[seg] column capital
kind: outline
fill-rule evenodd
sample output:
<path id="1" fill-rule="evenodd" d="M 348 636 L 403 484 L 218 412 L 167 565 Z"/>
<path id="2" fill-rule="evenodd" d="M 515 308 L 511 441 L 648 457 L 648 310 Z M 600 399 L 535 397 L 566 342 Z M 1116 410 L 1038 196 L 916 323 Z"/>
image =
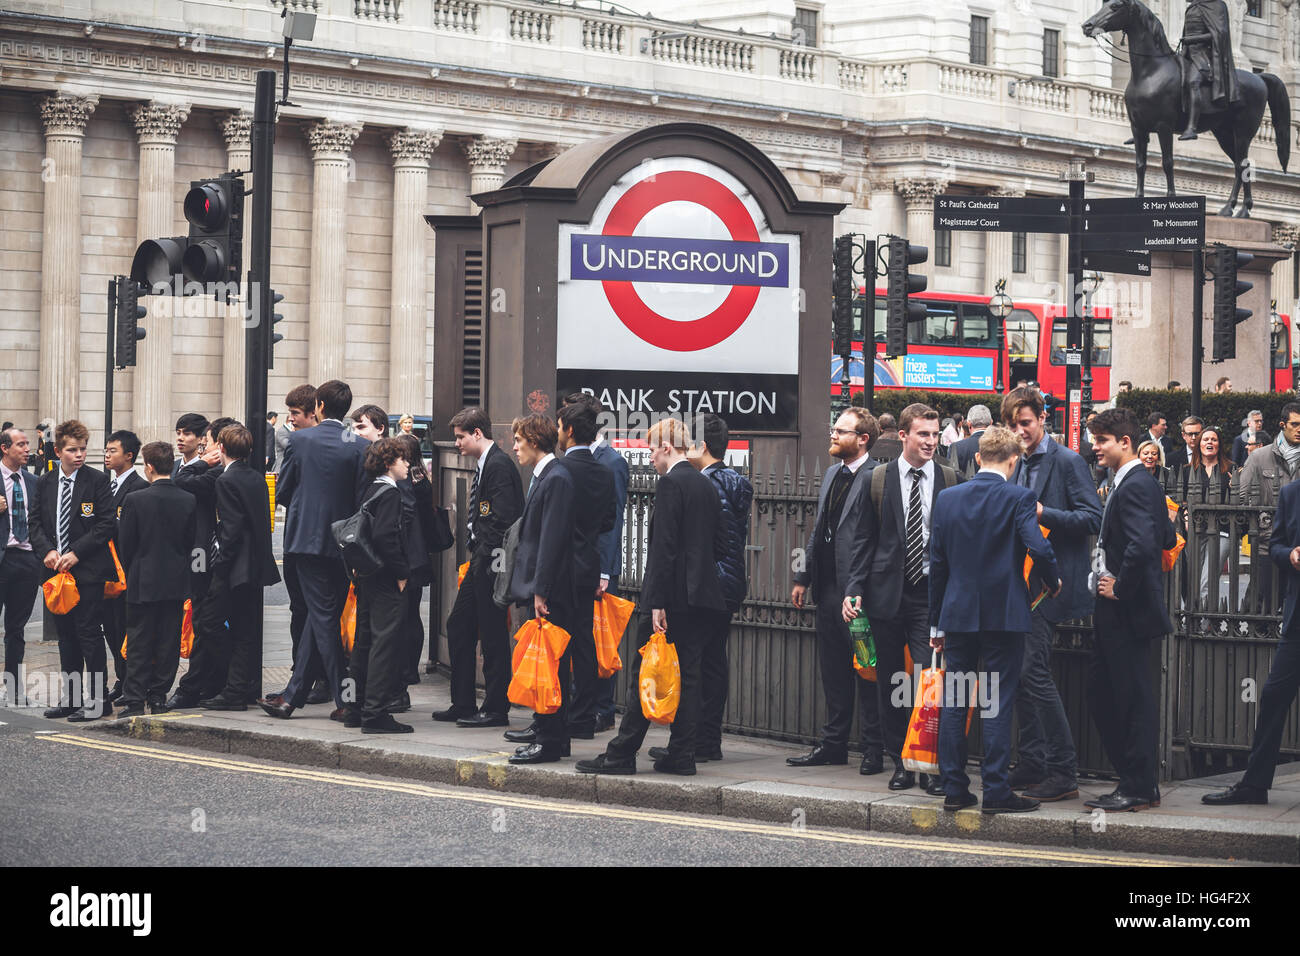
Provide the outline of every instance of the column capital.
<path id="1" fill-rule="evenodd" d="M 409 128 L 395 131 L 388 136 L 387 140 L 395 166 L 427 166 L 434 151 L 440 143 L 443 135 L 442 129 L 433 130 Z"/>
<path id="2" fill-rule="evenodd" d="M 251 129 L 252 115 L 250 111 L 244 110 L 239 110 L 218 118 L 218 125 L 224 138 L 228 151 L 251 150 Z"/>
<path id="3" fill-rule="evenodd" d="M 1289 248 L 1294 249 L 1300 246 L 1300 223 L 1273 223 L 1272 228 L 1272 241 Z"/>
<path id="4" fill-rule="evenodd" d="M 517 146 L 517 140 L 513 138 L 496 138 L 479 136 L 461 141 L 461 146 L 468 160 L 472 172 L 482 172 L 495 171 L 502 174 L 506 163 L 513 154 Z"/>
<path id="5" fill-rule="evenodd" d="M 323 120 L 309 125 L 307 129 L 307 139 L 313 154 L 313 160 L 317 162 L 325 160 L 345 160 L 349 157 L 351 150 L 363 127 L 360 122 L 347 122 Z"/>
<path id="6" fill-rule="evenodd" d="M 46 135 L 83 136 L 89 119 L 98 104 L 99 98 L 97 94 L 77 95 L 59 92 L 39 99 L 38 104 Z"/>
<path id="7" fill-rule="evenodd" d="M 948 180 L 924 177 L 895 180 L 894 189 L 902 195 L 909 210 L 914 210 L 933 205 L 934 198 L 945 191 L 949 184 Z"/>
<path id="8" fill-rule="evenodd" d="M 1025 198 L 1027 191 L 1024 187 L 1000 186 L 991 187 L 986 190 L 986 195 L 990 197 L 1001 198 Z"/>
<path id="9" fill-rule="evenodd" d="M 164 103 L 155 100 L 140 104 L 130 111 L 140 145 L 152 143 L 175 146 L 180 128 L 189 116 L 190 104 Z"/>

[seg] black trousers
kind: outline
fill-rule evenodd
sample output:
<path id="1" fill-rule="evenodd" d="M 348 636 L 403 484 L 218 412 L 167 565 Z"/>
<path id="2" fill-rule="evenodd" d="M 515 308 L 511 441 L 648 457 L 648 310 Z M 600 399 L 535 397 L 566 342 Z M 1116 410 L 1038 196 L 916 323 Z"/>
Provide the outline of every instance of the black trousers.
<path id="1" fill-rule="evenodd" d="M 730 627 L 733 612 L 709 610 L 701 613 L 705 619 L 707 634 L 701 657 L 701 689 L 702 699 L 699 725 L 697 733 L 697 750 L 717 751 L 721 748 L 722 724 L 729 690 L 729 669 L 727 649 Z"/>
<path id="2" fill-rule="evenodd" d="M 19 668 L 25 656 L 25 627 L 35 606 L 44 568 L 33 552 L 15 548 L 5 550 L 4 558 L 0 565 L 0 603 L 3 607 L 4 649 L 4 672 L 10 688 L 11 701 L 22 699 L 24 692 L 20 679 Z"/>
<path id="3" fill-rule="evenodd" d="M 122 706 L 141 706 L 147 702 L 163 702 L 176 677 L 179 661 L 184 601 L 131 603 L 126 605 L 127 633 L 127 654 L 121 701 Z"/>
<path id="4" fill-rule="evenodd" d="M 124 594 L 113 598 L 105 598 L 102 602 L 100 612 L 100 623 L 103 631 L 108 657 L 113 663 L 113 671 L 116 684 L 120 686 L 125 676 L 125 660 L 121 654 L 121 648 L 126 631 L 126 615 L 125 598 Z"/>
<path id="5" fill-rule="evenodd" d="M 472 558 L 447 620 L 447 628 L 451 673 L 450 677 L 452 706 L 468 713 L 476 710 L 476 643 L 482 648 L 485 693 L 482 708 L 483 713 L 507 714 L 509 707 L 507 693 L 511 672 L 507 611 L 492 600 L 494 575 L 490 568 L 490 558 L 476 556 Z"/>
<path id="6" fill-rule="evenodd" d="M 668 748 L 670 762 L 693 760 L 701 705 L 701 672 L 703 649 L 708 637 L 708 628 L 702 608 L 667 609 L 669 641 L 677 647 L 681 677 L 681 698 L 671 729 Z M 644 715 L 639 698 L 641 656 L 638 649 L 648 642 L 653 631 L 650 610 L 640 610 L 635 619 L 638 652 L 632 655 L 629 701 L 617 735 L 609 742 L 606 753 L 611 760 L 620 762 L 634 759 L 643 744 L 651 723 Z"/>
<path id="7" fill-rule="evenodd" d="M 537 729 L 537 742 L 547 747 L 561 745 L 569 741 L 575 712 L 576 690 L 578 679 L 576 663 L 582 625 L 577 609 L 552 598 L 548 603 L 551 623 L 569 633 L 570 639 L 558 663 L 558 674 L 561 693 L 561 705 L 554 714 L 534 713 L 534 719 Z M 591 657 L 593 670 L 590 677 L 594 678 L 594 638 Z"/>
<path id="8" fill-rule="evenodd" d="M 106 676 L 107 656 L 99 615 L 102 602 L 102 582 L 78 582 L 79 601 L 67 614 L 55 616 L 60 662 L 62 688 L 60 701 L 65 705 L 78 707 L 92 702 L 105 700 L 108 692 Z"/>
<path id="9" fill-rule="evenodd" d="M 597 678 L 597 700 L 596 707 L 598 716 L 612 721 L 615 715 L 615 706 L 614 699 L 615 683 L 618 679 L 618 674 L 616 673 L 607 678 Z M 606 589 L 608 593 L 614 596 L 620 596 L 618 589 L 619 575 L 611 575 Z M 632 622 L 628 622 L 630 627 Z"/>
<path id="10" fill-rule="evenodd" d="M 912 675 L 906 675 L 904 648 L 910 649 L 914 671 L 928 666 L 932 656 L 929 644 L 929 619 L 928 576 L 923 576 L 919 584 L 914 587 L 904 584 L 898 615 L 893 618 L 878 618 L 871 621 L 877 652 L 877 688 L 885 749 L 897 769 L 903 769 L 901 753 L 914 703 L 916 684 Z"/>
<path id="11" fill-rule="evenodd" d="M 425 585 L 414 586 L 409 580 L 403 595 L 406 602 L 404 625 L 406 652 L 403 670 L 403 685 L 419 683 L 419 670 L 425 642 L 425 628 L 421 611 Z M 399 690 L 398 697 L 404 692 Z"/>
<path id="12" fill-rule="evenodd" d="M 1261 692 L 1258 715 L 1248 765 L 1243 781 L 1249 785 L 1269 790 L 1272 785 L 1282 737 L 1291 708 L 1300 687 L 1300 636 L 1294 632 L 1284 635 L 1275 652 L 1268 675 Z"/>
<path id="13" fill-rule="evenodd" d="M 180 680 L 176 693 L 192 702 L 217 696 L 224 686 L 229 662 L 225 636 L 225 610 L 227 602 L 224 598 L 210 602 L 209 598 L 213 585 L 213 575 L 207 571 L 190 573 L 192 613 L 191 617 L 194 636 L 187 673 Z"/>
<path id="14" fill-rule="evenodd" d="M 387 716 L 386 708 L 403 692 L 408 653 L 405 628 L 409 601 L 390 573 L 381 572 L 370 578 L 362 579 L 357 586 L 357 622 L 352 652 L 349 659 L 348 674 L 352 685 L 343 696 L 348 707 L 360 707 L 363 723 L 384 722 Z"/>
<path id="15" fill-rule="evenodd" d="M 297 555 L 285 553 L 282 559 L 282 576 L 289 596 L 290 614 L 291 660 L 296 664 L 301 636 L 305 628 L 307 617 L 307 608 L 297 570 Z M 313 671 L 307 675 L 308 687 L 312 686 L 321 676 L 316 659 L 313 659 Z"/>
<path id="16" fill-rule="evenodd" d="M 346 569 L 341 558 L 299 554 L 296 560 L 298 576 L 306 603 L 307 619 L 295 659 L 292 675 L 284 693 L 285 702 L 296 708 L 304 707 L 311 688 L 313 675 L 321 672 L 335 696 L 335 708 L 343 708 L 342 683 L 345 667 L 339 620 L 346 602 L 349 582 Z"/>
<path id="17" fill-rule="evenodd" d="M 1140 797 L 1153 796 L 1158 781 L 1159 715 L 1155 655 L 1161 641 L 1134 637 L 1123 627 L 1110 626 L 1101 615 L 1096 615 L 1093 652 L 1088 667 L 1087 702 L 1107 756 L 1120 776 L 1120 789 L 1127 794 Z"/>
<path id="18" fill-rule="evenodd" d="M 876 685 L 859 677 L 853 665 L 853 645 L 848 625 L 843 619 L 841 606 L 834 589 L 817 597 L 816 618 L 818 663 L 827 711 L 827 719 L 823 729 L 823 744 L 837 748 L 847 747 L 856 703 L 860 718 L 860 742 L 863 751 L 878 754 L 883 751 L 881 732 L 881 706 Z M 887 673 L 881 662 L 879 646 L 877 674 Z M 879 636 L 877 632 L 875 638 L 879 645 Z"/>
<path id="19" fill-rule="evenodd" d="M 256 602 L 258 587 L 252 583 L 231 587 L 227 580 L 215 575 L 211 592 L 218 593 L 225 606 L 225 618 L 230 626 L 224 636 L 223 660 L 227 662 L 226 679 L 220 695 L 230 700 L 249 702 L 261 696 L 261 680 L 260 667 L 262 640 L 262 622 L 257 612 L 259 606 Z"/>

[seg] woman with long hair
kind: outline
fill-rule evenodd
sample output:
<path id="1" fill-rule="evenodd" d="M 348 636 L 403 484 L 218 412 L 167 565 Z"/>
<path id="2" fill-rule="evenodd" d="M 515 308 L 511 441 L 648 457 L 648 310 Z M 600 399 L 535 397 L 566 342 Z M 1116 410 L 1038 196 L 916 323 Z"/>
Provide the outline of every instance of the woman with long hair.
<path id="1" fill-rule="evenodd" d="M 1163 489 L 1167 484 L 1170 469 L 1165 465 L 1165 457 L 1163 448 L 1159 442 L 1148 439 L 1140 444 L 1137 450 L 1139 458 L 1149 474 L 1157 480 Z"/>
<path id="2" fill-rule="evenodd" d="M 1233 466 L 1223 450 L 1222 435 L 1219 428 L 1207 425 L 1203 429 L 1193 450 L 1191 463 L 1181 472 L 1183 500 L 1186 504 L 1225 504 L 1230 502 Z M 1221 568 L 1230 546 L 1229 535 L 1221 531 L 1215 533 L 1214 526 L 1207 524 L 1205 531 L 1197 537 L 1197 559 L 1200 570 L 1200 595 L 1203 608 L 1208 597 L 1210 576 Z"/>
<path id="3" fill-rule="evenodd" d="M 418 436 L 399 432 L 395 438 L 404 448 L 409 467 L 409 479 L 399 483 L 409 530 L 406 540 L 406 550 L 412 574 L 406 588 L 407 611 L 405 619 L 405 648 L 402 662 L 403 682 L 407 685 L 420 683 L 419 668 L 425 640 L 425 629 L 421 613 L 421 607 L 424 590 L 432 578 L 431 543 L 434 539 L 432 530 L 435 513 L 431 478 L 424 466 Z M 409 693 L 404 691 L 396 703 L 402 711 L 410 708 Z"/>

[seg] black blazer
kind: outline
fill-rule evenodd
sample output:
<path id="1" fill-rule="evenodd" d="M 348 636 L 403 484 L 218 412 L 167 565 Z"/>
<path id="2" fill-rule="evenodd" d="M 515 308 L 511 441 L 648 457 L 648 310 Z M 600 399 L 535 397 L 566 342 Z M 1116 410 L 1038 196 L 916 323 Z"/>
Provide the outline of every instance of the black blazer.
<path id="1" fill-rule="evenodd" d="M 1300 482 L 1292 482 L 1280 488 L 1269 543 L 1269 555 L 1280 570 L 1280 579 L 1285 589 L 1282 625 L 1283 638 L 1294 638 L 1298 622 L 1296 616 L 1297 598 L 1300 593 L 1300 574 L 1290 563 L 1291 550 L 1300 545 L 1300 503 L 1296 500 L 1300 492 Z"/>
<path id="2" fill-rule="evenodd" d="M 175 486 L 171 480 L 157 480 L 144 489 L 132 493 L 123 503 L 117 534 L 117 549 L 127 580 L 126 601 L 131 604 L 166 601 L 183 601 L 190 596 L 190 566 L 198 506 L 194 496 Z"/>
<path id="3" fill-rule="evenodd" d="M 22 468 L 16 472 L 22 485 L 28 517 L 28 539 L 32 547 L 32 551 L 38 561 L 42 561 L 54 545 L 45 535 L 41 520 L 39 479 Z M 11 517 L 4 489 L 0 489 L 0 499 L 4 500 L 5 509 L 0 514 L 0 563 L 3 562 L 5 550 L 9 537 Z"/>
<path id="4" fill-rule="evenodd" d="M 880 516 L 873 505 L 864 508 L 852 565 L 854 579 L 849 582 L 847 594 L 863 596 L 865 610 L 870 618 L 894 618 L 898 613 L 903 591 L 906 550 L 906 511 L 899 484 L 900 457 L 880 467 L 886 468 Z M 934 514 L 934 498 L 948 486 L 937 459 L 934 464 L 930 513 Z"/>
<path id="5" fill-rule="evenodd" d="M 196 461 L 182 469 L 173 467 L 173 481 L 175 486 L 189 493 L 194 497 L 196 505 L 196 519 L 194 540 L 191 546 L 207 555 L 217 524 L 216 515 L 217 499 L 216 488 L 218 480 L 224 470 L 222 465 L 210 466 L 204 461 Z"/>
<path id="6" fill-rule="evenodd" d="M 476 497 L 469 501 L 472 525 L 470 541 L 471 557 L 489 558 L 492 550 L 500 547 L 506 530 L 523 514 L 524 496 L 519 471 L 514 462 L 495 442 L 487 453 L 483 466 Z"/>
<path id="7" fill-rule="evenodd" d="M 401 491 L 377 477 L 364 491 L 362 503 L 371 515 L 371 539 L 377 554 L 383 562 L 383 569 L 377 574 L 390 576 L 395 580 L 408 580 L 410 571 L 404 539 L 412 530 L 406 523 Z"/>
<path id="8" fill-rule="evenodd" d="M 578 446 L 563 455 L 563 464 L 572 476 L 576 498 L 573 582 L 576 602 L 584 594 L 594 599 L 602 568 L 602 557 L 600 547 L 602 536 L 614 528 L 616 513 L 615 480 L 611 470 L 596 460 L 589 448 Z"/>
<path id="9" fill-rule="evenodd" d="M 119 518 L 122 504 L 127 495 L 150 487 L 149 482 L 133 469 L 128 471 L 124 477 L 118 484 L 117 490 L 112 498 L 112 502 L 115 516 Z"/>
<path id="10" fill-rule="evenodd" d="M 574 551 L 576 539 L 575 528 L 577 504 L 573 475 L 562 460 L 556 459 L 548 464 L 535 479 L 524 507 L 508 595 L 513 602 L 528 603 L 537 595 L 576 607 L 574 600 Z"/>
<path id="11" fill-rule="evenodd" d="M 1099 539 L 1105 555 L 1106 568 L 1115 577 L 1114 600 L 1098 597 L 1095 603 L 1094 618 L 1096 629 L 1109 631 L 1133 640 L 1158 637 L 1173 631 L 1165 604 L 1160 550 L 1173 546 L 1175 533 L 1169 521 L 1164 492 L 1140 464 L 1128 474 L 1108 496 L 1103 516 Z"/>
<path id="12" fill-rule="evenodd" d="M 835 533 L 835 545 L 837 593 L 833 598 L 836 603 L 849 594 L 861 594 L 861 591 L 850 591 L 851 582 L 865 578 L 866 570 L 865 565 L 855 570 L 853 564 L 855 557 L 865 562 L 867 555 L 859 551 L 860 531 L 865 512 L 871 510 L 870 491 L 871 475 L 874 467 L 884 467 L 870 457 L 858 469 L 845 497 L 839 523 Z M 816 564 L 817 536 L 823 532 L 826 515 L 826 501 L 836 473 L 844 465 L 840 462 L 830 467 L 823 476 L 816 517 L 810 530 L 805 551 L 805 570 L 795 572 L 793 576 L 796 583 L 816 587 L 818 579 Z M 831 599 L 831 596 L 812 594 L 815 601 Z"/>
<path id="13" fill-rule="evenodd" d="M 402 497 L 404 527 L 408 529 L 402 538 L 410 572 L 408 586 L 423 587 L 431 579 L 430 534 L 433 523 L 436 519 L 430 482 L 426 480 L 417 484 L 409 478 L 395 483 Z"/>
<path id="14" fill-rule="evenodd" d="M 652 609 L 688 608 L 727 610 L 718 575 L 716 562 L 726 556 L 726 531 L 721 515 L 721 505 L 715 485 L 683 460 L 671 468 L 657 483 L 649 533 L 649 551 L 642 584 L 640 607 Z"/>
<path id="15" fill-rule="evenodd" d="M 975 455 L 978 451 L 980 438 L 985 429 L 981 429 L 967 437 L 952 443 L 948 450 L 948 458 L 953 467 L 961 474 L 965 475 L 969 469 L 973 470 Z"/>
<path id="16" fill-rule="evenodd" d="M 245 461 L 233 461 L 216 480 L 216 500 L 218 551 L 212 562 L 212 571 L 226 578 L 231 588 L 250 584 L 261 587 L 272 585 L 280 580 L 273 553 L 268 492 L 264 476 L 252 470 Z"/>
<path id="17" fill-rule="evenodd" d="M 79 558 L 71 572 L 79 587 L 116 579 L 116 571 L 107 547 L 115 529 L 114 515 L 108 479 L 103 472 L 84 466 L 76 473 L 67 548 Z M 57 547 L 57 532 L 59 481 L 62 474 L 61 466 L 43 474 L 39 480 L 40 516 L 41 528 L 50 549 Z M 54 576 L 52 571 L 46 577 Z"/>
<path id="18" fill-rule="evenodd" d="M 276 497 L 287 509 L 284 536 L 284 552 L 336 558 L 339 552 L 331 532 L 331 524 L 354 515 L 370 480 L 362 467 L 369 442 L 352 432 L 346 432 L 338 420 L 327 420 L 316 426 L 292 432 L 281 459 Z"/>

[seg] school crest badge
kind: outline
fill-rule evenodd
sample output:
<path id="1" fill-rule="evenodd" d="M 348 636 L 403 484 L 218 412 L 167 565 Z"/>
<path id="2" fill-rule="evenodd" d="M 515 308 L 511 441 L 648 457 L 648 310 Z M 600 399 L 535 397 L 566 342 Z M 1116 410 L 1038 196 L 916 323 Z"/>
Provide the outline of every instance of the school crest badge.
<path id="1" fill-rule="evenodd" d="M 479 512 L 481 516 L 487 516 L 491 513 L 490 501 L 484 500 L 479 503 Z"/>
<path id="2" fill-rule="evenodd" d="M 82 503 L 80 507 L 83 517 L 92 517 L 94 513 L 94 507 L 93 503 Z"/>

